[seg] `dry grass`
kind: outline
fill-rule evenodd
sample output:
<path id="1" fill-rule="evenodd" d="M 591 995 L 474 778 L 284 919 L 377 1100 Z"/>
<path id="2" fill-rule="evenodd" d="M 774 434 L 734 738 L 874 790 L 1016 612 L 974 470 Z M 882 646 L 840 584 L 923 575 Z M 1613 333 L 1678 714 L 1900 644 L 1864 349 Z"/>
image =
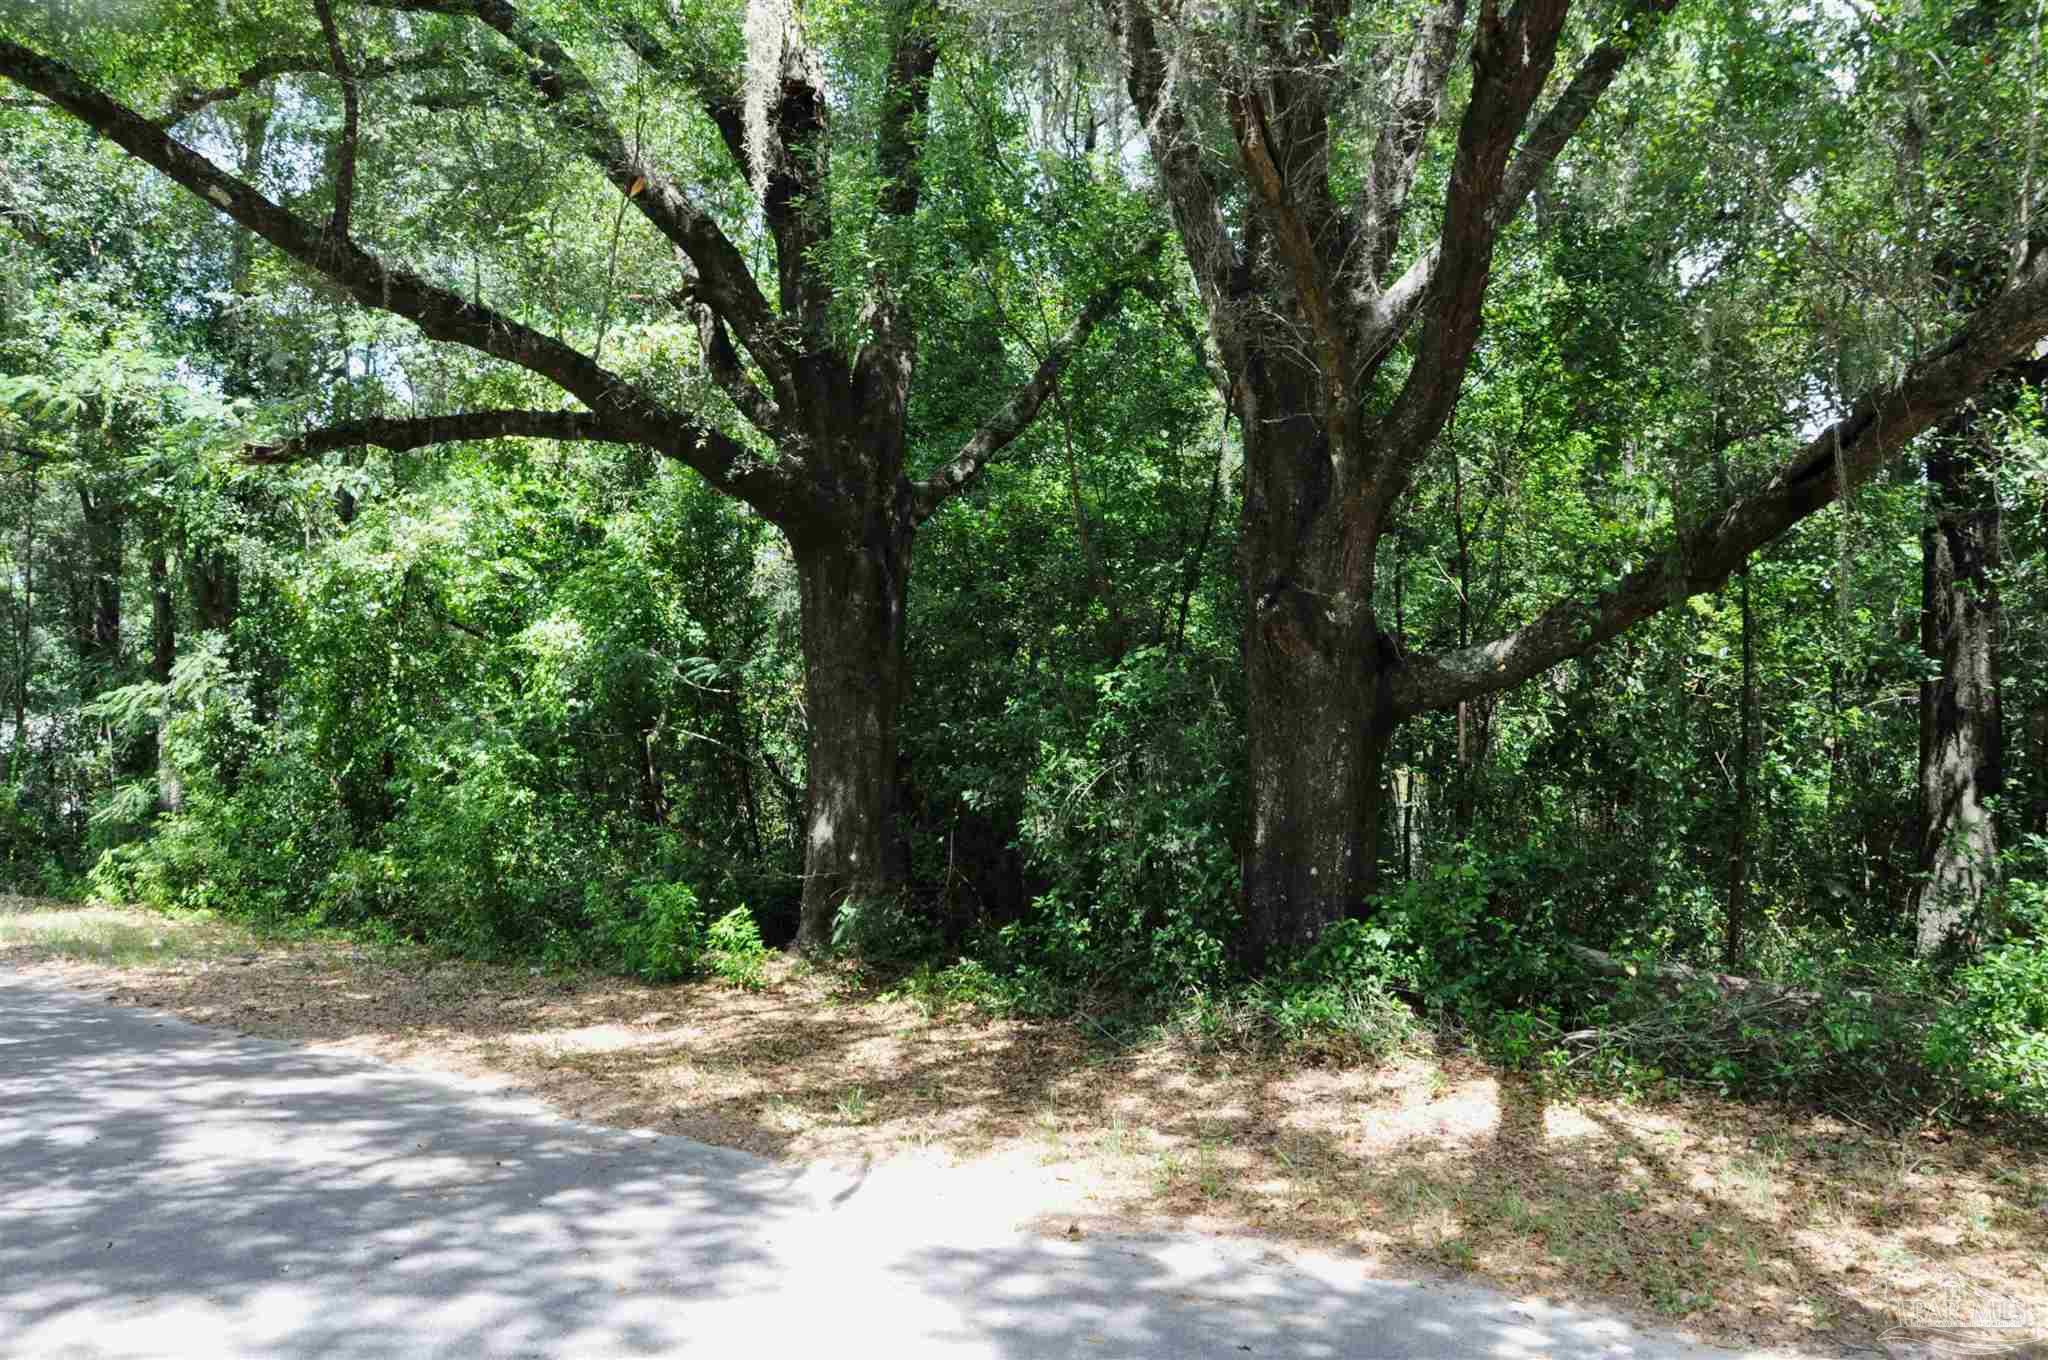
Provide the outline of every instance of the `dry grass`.
<path id="1" fill-rule="evenodd" d="M 206 918 L 165 916 L 125 909 L 94 907 L 52 908 L 33 899 L 0 896 L 0 959 L 66 959 L 125 966 L 211 960 L 249 954 L 258 947 L 255 936 L 242 927 Z"/>
<path id="2" fill-rule="evenodd" d="M 1374 1268 L 1459 1270 L 1516 1291 L 1619 1305 L 1728 1343 L 1869 1344 L 1904 1307 L 1968 1289 L 2048 1320 L 2048 1157 L 1958 1132 L 1881 1137 L 1848 1123 L 1701 1100 L 1655 1106 L 1600 1099 L 1558 1099 L 1461 1058 L 1414 1054 L 1375 1068 L 1319 1068 L 1267 1057 L 1193 1055 L 1169 1043 L 1108 1050 L 1075 1026 L 996 1020 L 855 994 L 836 976 L 778 960 L 756 993 L 703 984 L 670 987 L 364 952 L 333 943 L 259 944 L 231 926 L 101 910 L 0 911 L 0 963 L 51 973 L 110 997 L 261 1035 L 309 1041 L 437 1068 L 502 1075 L 582 1119 L 678 1133 L 775 1157 L 879 1162 L 898 1157 L 1036 1170 L 1048 1229 L 1181 1225 L 1361 1252 Z"/>

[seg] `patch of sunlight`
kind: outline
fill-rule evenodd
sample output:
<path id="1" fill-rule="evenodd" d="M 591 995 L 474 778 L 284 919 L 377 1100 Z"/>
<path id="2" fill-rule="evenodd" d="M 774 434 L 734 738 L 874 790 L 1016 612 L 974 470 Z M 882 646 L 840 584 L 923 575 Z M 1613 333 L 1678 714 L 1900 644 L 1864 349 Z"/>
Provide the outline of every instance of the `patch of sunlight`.
<path id="1" fill-rule="evenodd" d="M 24 949 L 36 956 L 125 965 L 217 958 L 251 949 L 256 941 L 246 930 L 207 918 L 171 918 L 136 909 L 10 904 L 0 910 L 0 949 Z"/>

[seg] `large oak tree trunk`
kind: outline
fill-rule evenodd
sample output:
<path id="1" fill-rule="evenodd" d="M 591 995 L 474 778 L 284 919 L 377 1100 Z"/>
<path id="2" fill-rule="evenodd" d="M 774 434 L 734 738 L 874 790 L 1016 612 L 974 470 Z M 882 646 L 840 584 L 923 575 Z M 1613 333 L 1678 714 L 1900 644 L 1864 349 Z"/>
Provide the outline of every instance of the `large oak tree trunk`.
<path id="1" fill-rule="evenodd" d="M 1244 965 L 1256 970 L 1308 946 L 1328 924 L 1361 912 L 1375 885 L 1378 834 L 1392 724 L 1384 679 L 1394 653 L 1377 628 L 1371 600 L 1374 535 L 1332 493 L 1333 471 L 1328 437 L 1306 410 L 1306 393 L 1269 382 L 1246 392 L 1247 485 L 1243 516 L 1251 831 L 1243 873 L 1243 912 L 1236 949 Z"/>
<path id="2" fill-rule="evenodd" d="M 1248 654 L 1251 838 L 1243 875 L 1243 914 L 1237 952 L 1254 971 L 1307 947 L 1328 924 L 1361 912 L 1375 885 L 1378 835 L 1391 724 L 1376 709 L 1377 684 L 1357 684 L 1355 670 L 1371 660 L 1339 647 L 1292 653 L 1273 643 L 1254 640 Z M 1348 683 L 1338 679 L 1349 669 L 1355 677 Z"/>
<path id="3" fill-rule="evenodd" d="M 1920 705 L 1921 884 L 1916 904 L 1916 944 L 1922 956 L 1937 952 L 1957 930 L 1971 926 L 1996 875 L 1997 838 L 1987 801 L 2000 791 L 2003 749 L 1998 687 L 1999 601 L 1994 575 L 1999 555 L 1999 513 L 1995 504 L 1967 509 L 1940 508 L 1923 532 L 1923 651 L 1939 663 L 1939 677 L 1922 683 Z M 1944 457 L 1935 468 L 1936 495 L 1953 505 L 1943 468 L 1952 461 Z"/>
<path id="4" fill-rule="evenodd" d="M 799 581 L 809 740 L 804 853 L 805 864 L 798 947 L 809 954 L 830 949 L 834 918 L 845 901 L 888 897 L 902 891 L 907 870 L 897 826 L 898 720 L 905 684 L 904 628 L 911 540 L 907 516 L 875 511 L 858 530 L 792 536 Z"/>

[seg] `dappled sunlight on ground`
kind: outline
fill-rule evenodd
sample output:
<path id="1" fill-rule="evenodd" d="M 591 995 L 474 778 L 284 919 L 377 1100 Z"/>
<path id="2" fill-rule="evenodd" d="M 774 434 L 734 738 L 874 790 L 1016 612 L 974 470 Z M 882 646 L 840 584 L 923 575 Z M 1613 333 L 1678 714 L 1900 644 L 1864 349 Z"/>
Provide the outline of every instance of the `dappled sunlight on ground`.
<path id="1" fill-rule="evenodd" d="M 509 1082 L 584 1120 L 678 1134 L 779 1158 L 830 1161 L 891 1182 L 941 1174 L 958 1191 L 982 1177 L 1056 1237 L 1174 1225 L 1261 1236 L 1273 1244 L 1345 1249 L 1382 1274 L 1456 1270 L 1530 1295 L 1610 1302 L 1728 1343 L 1870 1342 L 1905 1300 L 1969 1284 L 2048 1315 L 2048 1159 L 1967 1134 L 1931 1131 L 1884 1137 L 1843 1121 L 1701 1100 L 1654 1104 L 1550 1096 L 1461 1056 L 1410 1052 L 1377 1067 L 1320 1067 L 1266 1055 L 1195 1055 L 1168 1041 L 1115 1049 L 1077 1025 L 1001 1021 L 853 992 L 839 976 L 778 959 L 758 993 L 704 983 L 672 987 L 368 953 L 329 943 L 202 950 L 158 964 L 80 962 L 0 933 L 0 959 L 123 1000 L 167 1008 L 191 1020 Z"/>

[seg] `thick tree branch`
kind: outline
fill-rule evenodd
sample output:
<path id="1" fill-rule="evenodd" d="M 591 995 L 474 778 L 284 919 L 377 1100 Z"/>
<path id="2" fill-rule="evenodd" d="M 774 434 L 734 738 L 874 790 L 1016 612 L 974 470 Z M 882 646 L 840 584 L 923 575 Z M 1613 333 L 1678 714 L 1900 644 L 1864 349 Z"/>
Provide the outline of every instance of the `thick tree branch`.
<path id="1" fill-rule="evenodd" d="M 1334 272 L 1291 182 L 1274 153 L 1274 137 L 1257 93 L 1236 93 L 1229 98 L 1231 122 L 1250 184 L 1273 228 L 1275 246 L 1292 275 L 1296 297 L 1314 338 L 1319 365 L 1327 384 L 1326 403 L 1333 440 L 1341 436 L 1354 403 L 1346 399 L 1351 368 L 1349 346 L 1351 326 L 1340 311 Z M 1327 202 L 1326 179 L 1316 174 L 1302 188 Z"/>
<path id="2" fill-rule="evenodd" d="M 877 145 L 877 166 L 883 182 L 878 207 L 883 218 L 905 224 L 915 215 L 922 191 L 921 148 L 928 130 L 930 85 L 940 49 L 929 28 L 930 16 L 922 0 L 902 0 L 896 6 L 898 26 L 883 97 Z M 882 262 L 872 271 L 866 320 L 869 338 L 855 359 L 855 369 L 874 390 L 893 393 L 897 405 L 907 401 L 918 345 L 910 314 L 903 304 L 898 282 Z"/>
<path id="3" fill-rule="evenodd" d="M 1377 292 L 1399 239 L 1404 214 L 1429 134 L 1441 116 L 1444 94 L 1466 12 L 1466 0 L 1440 0 L 1421 19 L 1413 46 L 1390 101 L 1360 193 L 1358 243 L 1351 262 L 1357 292 Z"/>
<path id="4" fill-rule="evenodd" d="M 1437 655 L 1413 657 L 1396 668 L 1393 677 L 1393 708 L 1402 716 L 1443 708 L 1486 693 L 1511 687 L 1562 661 L 1586 653 L 1640 621 L 1695 594 L 1717 589 L 1755 551 L 1878 472 L 1910 440 L 1932 426 L 2008 365 L 2027 355 L 2048 333 L 2048 259 L 2040 259 L 2018 285 L 1983 308 L 1941 348 L 1911 366 L 1901 381 L 1864 393 L 1845 417 L 1806 444 L 1768 483 L 1694 530 L 1673 535 L 1648 564 L 1586 598 L 1559 602 L 1504 639 Z"/>
<path id="5" fill-rule="evenodd" d="M 847 376 L 831 351 L 831 286 L 816 267 L 816 252 L 832 238 L 832 215 L 823 209 L 821 189 L 829 174 L 825 129 L 829 105 L 820 75 L 815 71 L 786 83 L 782 98 L 773 111 L 773 132 L 782 150 L 768 169 L 763 215 L 776 247 L 779 298 L 784 319 L 792 319 L 802 334 L 806 360 L 825 369 L 827 383 L 843 386 Z M 735 168 L 751 184 L 757 179 L 746 135 L 744 103 L 730 67 L 712 62 L 699 52 L 675 52 L 641 24 L 628 20 L 617 26 L 618 39 L 652 69 L 674 75 L 695 94 L 699 108 L 717 130 Z"/>
<path id="6" fill-rule="evenodd" d="M 203 89 L 186 89 L 177 94 L 158 123 L 167 128 L 214 104 L 239 98 L 281 75 L 325 72 L 330 68 L 323 58 L 310 54 L 279 53 L 265 58 L 245 69 L 227 84 Z"/>
<path id="7" fill-rule="evenodd" d="M 1503 178 L 1494 208 L 1496 237 L 1510 226 L 1557 159 L 1626 64 L 1653 36 L 1656 22 L 1671 11 L 1677 0 L 1635 0 L 1624 16 L 1620 33 L 1603 42 L 1579 64 L 1570 82 L 1526 134 Z M 1440 240 L 1423 253 L 1361 313 L 1364 338 L 1357 350 L 1371 356 L 1365 377 L 1392 348 L 1430 294 L 1444 249 Z"/>
<path id="8" fill-rule="evenodd" d="M 1125 69 L 1126 89 L 1145 127 L 1153 158 L 1164 186 L 1181 245 L 1190 264 L 1227 372 L 1241 372 L 1245 352 L 1235 312 L 1236 279 L 1240 265 L 1239 251 L 1225 225 L 1216 187 L 1203 163 L 1200 144 L 1168 79 L 1168 64 L 1160 43 L 1150 0 L 1103 0 Z"/>
<path id="9" fill-rule="evenodd" d="M 343 103 L 343 124 L 335 152 L 334 197 L 329 233 L 337 239 L 349 237 L 355 185 L 360 126 L 360 101 L 356 75 L 347 57 L 333 12 L 331 0 L 314 0 L 332 71 L 341 88 Z"/>
<path id="10" fill-rule="evenodd" d="M 334 450 L 370 445 L 398 453 L 437 444 L 514 437 L 631 444 L 642 442 L 588 412 L 507 409 L 478 411 L 419 418 L 368 418 L 344 422 L 307 432 L 276 444 L 245 445 L 240 461 L 264 465 L 286 464 L 306 460 Z"/>
<path id="11" fill-rule="evenodd" d="M 14 43 L 0 40 L 0 76 L 36 92 L 310 269 L 330 279 L 363 305 L 409 319 L 431 338 L 464 345 L 549 379 L 633 440 L 689 464 L 717 486 L 771 514 L 777 513 L 788 482 L 787 474 L 774 465 L 760 464 L 733 439 L 668 409 L 579 351 L 405 269 L 388 266 L 351 240 L 337 240 L 216 166 L 148 120 L 99 91 L 62 63 Z"/>
<path id="12" fill-rule="evenodd" d="M 1264 11 L 1254 25 L 1269 55 L 1255 84 L 1240 88 L 1231 116 L 1242 154 L 1245 115 L 1256 113 L 1259 141 L 1281 185 L 1287 223 L 1268 212 L 1289 255 L 1312 261 L 1320 308 L 1333 313 L 1345 304 L 1333 287 L 1355 238 L 1355 225 L 1340 208 L 1330 188 L 1329 168 L 1332 139 L 1329 117 L 1331 101 L 1346 89 L 1342 61 L 1352 0 L 1307 0 L 1298 7 Z M 1306 271 L 1290 259 L 1289 268 L 1298 278 Z M 1341 349 L 1347 336 L 1333 341 Z"/>
<path id="13" fill-rule="evenodd" d="M 1406 480 L 1454 408 L 1474 348 L 1500 230 L 1496 209 L 1510 156 L 1550 73 L 1570 0 L 1523 0 L 1503 19 L 1490 0 L 1483 0 L 1472 55 L 1474 86 L 1460 126 L 1438 256 L 1410 373 L 1383 420 L 1380 475 L 1374 479 L 1367 514 L 1381 517 L 1405 489 Z"/>
<path id="14" fill-rule="evenodd" d="M 1050 348 L 1032 375 L 978 432 L 969 439 L 953 458 L 913 486 L 913 516 L 920 523 L 956 494 L 968 487 L 997 456 L 1028 428 L 1055 387 L 1073 356 L 1083 348 L 1100 322 L 1116 310 L 1129 290 L 1143 286 L 1137 277 L 1128 276 L 1094 295 Z M 1160 237 L 1143 254 L 1148 262 L 1164 243 Z"/>
<path id="15" fill-rule="evenodd" d="M 1530 130 L 1507 172 L 1498 203 L 1502 229 L 1513 220 L 1626 64 L 1653 36 L 1658 22 L 1674 8 L 1677 0 L 1634 0 L 1623 15 L 1620 32 L 1599 44 L 1579 65 L 1570 82 Z"/>
<path id="16" fill-rule="evenodd" d="M 182 89 L 156 124 L 167 129 L 214 105 L 242 97 L 284 75 L 333 75 L 333 65 L 328 57 L 312 53 L 286 53 L 269 56 L 249 66 L 223 86 Z M 424 51 L 358 62 L 353 70 L 357 82 L 440 68 L 449 64 L 447 53 L 432 47 Z"/>
<path id="17" fill-rule="evenodd" d="M 751 380 L 716 310 L 693 302 L 689 307 L 695 319 L 708 372 L 748 421 L 763 434 L 779 442 L 789 434 L 782 410 Z"/>
<path id="18" fill-rule="evenodd" d="M 365 0 L 388 9 L 473 18 L 499 34 L 528 60 L 527 83 L 558 115 L 564 128 L 577 138 L 580 150 L 662 235 L 684 251 L 698 270 L 698 296 L 717 309 L 769 380 L 780 401 L 789 405 L 789 352 L 781 340 L 778 322 L 739 250 L 712 217 L 697 206 L 666 174 L 629 144 L 583 69 L 557 41 L 532 23 L 507 0 Z"/>
<path id="19" fill-rule="evenodd" d="M 930 27 L 932 16 L 921 0 L 908 0 L 900 5 L 900 27 L 892 53 L 883 98 L 877 144 L 877 165 L 883 183 L 881 208 L 885 216 L 901 221 L 915 216 L 923 186 L 921 151 L 928 125 L 931 82 L 939 55 L 939 44 Z"/>

